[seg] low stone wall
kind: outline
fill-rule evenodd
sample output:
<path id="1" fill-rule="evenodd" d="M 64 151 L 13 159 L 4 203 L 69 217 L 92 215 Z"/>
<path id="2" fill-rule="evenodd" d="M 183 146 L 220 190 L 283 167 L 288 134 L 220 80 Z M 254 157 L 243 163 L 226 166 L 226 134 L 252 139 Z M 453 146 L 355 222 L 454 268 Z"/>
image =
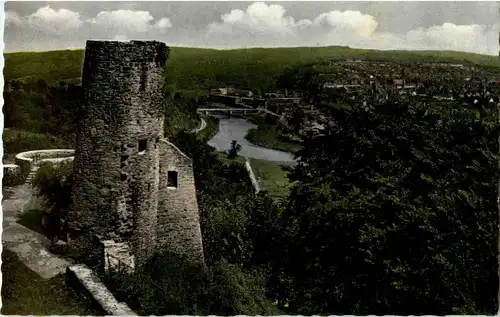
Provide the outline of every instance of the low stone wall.
<path id="1" fill-rule="evenodd" d="M 49 158 L 43 159 L 42 158 L 41 163 L 47 163 L 56 164 L 64 162 L 71 162 L 74 160 L 74 156 L 69 156 L 71 157 L 59 158 Z"/>
<path id="2" fill-rule="evenodd" d="M 44 162 L 54 162 L 54 163 L 67 160 L 72 160 L 74 156 L 75 151 L 72 149 L 53 149 L 49 150 L 38 150 L 23 152 L 16 155 L 15 160 L 16 165 L 19 165 L 21 170 L 21 176 L 24 182 L 27 177 L 36 164 Z"/>
<path id="3" fill-rule="evenodd" d="M 21 157 L 19 159 L 16 155 L 15 161 L 16 165 L 20 166 L 20 176 L 23 181 L 26 180 L 26 179 L 34 166 L 34 161 L 32 160 L 34 159 Z"/>
<path id="4" fill-rule="evenodd" d="M 3 175 L 2 184 L 5 186 L 15 186 L 20 185 L 23 183 L 23 179 L 20 166 L 15 164 L 3 164 Z"/>
<path id="5" fill-rule="evenodd" d="M 245 157 L 246 160 L 245 165 L 246 168 L 248 172 L 253 186 L 254 186 L 256 193 L 260 192 L 260 187 L 258 182 L 256 178 L 250 163 L 250 161 L 248 157 Z"/>
<path id="6" fill-rule="evenodd" d="M 92 271 L 92 270 L 85 265 L 81 264 L 69 266 L 66 271 L 68 282 L 74 287 L 78 289 L 83 290 L 90 294 L 108 315 L 127 316 L 137 316 L 137 314 L 130 309 L 125 303 L 118 302 L 108 289 Z"/>

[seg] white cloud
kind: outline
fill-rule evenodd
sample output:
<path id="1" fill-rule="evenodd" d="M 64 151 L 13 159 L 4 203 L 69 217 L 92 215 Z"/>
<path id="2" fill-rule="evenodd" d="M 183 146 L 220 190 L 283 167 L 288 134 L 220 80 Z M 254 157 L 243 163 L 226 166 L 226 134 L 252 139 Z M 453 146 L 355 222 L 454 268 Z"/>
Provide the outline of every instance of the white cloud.
<path id="1" fill-rule="evenodd" d="M 270 38 L 277 45 L 309 45 L 319 40 L 323 42 L 329 38 L 338 39 L 342 36 L 346 37 L 369 37 L 379 25 L 373 16 L 363 14 L 358 11 L 332 11 L 321 14 L 312 20 L 305 19 L 296 21 L 293 17 L 287 16 L 284 8 L 280 5 L 268 5 L 259 1 L 250 5 L 245 11 L 239 10 L 233 10 L 229 13 L 221 16 L 221 22 L 213 23 L 208 26 L 208 32 L 213 35 L 220 33 L 227 35 L 232 34 L 240 43 L 248 39 L 262 40 L 266 41 L 266 38 L 255 38 L 256 33 L 260 36 Z M 258 43 L 247 43 L 247 45 L 258 45 Z"/>
<path id="2" fill-rule="evenodd" d="M 26 35 L 29 33 L 34 34 L 38 38 L 44 36 L 61 39 L 74 39 L 76 35 L 80 38 L 93 38 L 116 39 L 124 40 L 130 37 L 157 37 L 164 34 L 172 25 L 171 21 L 165 17 L 157 20 L 147 11 L 120 10 L 110 11 L 101 11 L 95 17 L 87 18 L 80 17 L 80 13 L 65 9 L 54 9 L 49 6 L 40 7 L 36 12 L 26 16 L 20 16 L 16 11 L 8 11 L 5 13 L 6 27 L 16 28 Z"/>
<path id="3" fill-rule="evenodd" d="M 119 10 L 114 11 L 105 11 L 99 12 L 95 18 L 90 22 L 109 30 L 116 30 L 127 33 L 143 33 L 148 31 L 151 27 L 151 23 L 154 19 L 149 12 L 145 11 Z"/>
<path id="4" fill-rule="evenodd" d="M 427 49 L 454 50 L 496 55 L 498 51 L 498 25 L 458 25 L 447 23 L 426 28 L 418 28 L 405 33 L 384 33 L 377 31 L 378 23 L 375 17 L 358 11 L 333 11 L 322 13 L 311 20 L 307 19 L 297 21 L 292 17 L 287 15 L 283 5 L 269 5 L 260 2 L 256 2 L 247 7 L 246 11 L 234 10 L 221 16 L 221 20 L 210 24 L 207 28 L 206 38 L 214 39 L 219 47 L 284 46 L 309 46 L 344 45 L 359 48 L 390 49 L 406 49 L 423 50 Z"/>
<path id="5" fill-rule="evenodd" d="M 499 25 L 490 26 L 480 25 L 457 25 L 450 23 L 445 23 L 439 26 L 433 26 L 425 29 L 419 28 L 406 33 L 404 40 L 412 46 L 419 47 L 422 49 L 440 49 L 457 50 L 487 54 L 496 54 L 498 51 L 498 43 Z"/>
<path id="6" fill-rule="evenodd" d="M 26 19 L 28 23 L 35 27 L 43 28 L 53 32 L 58 32 L 64 30 L 72 30 L 77 29 L 81 26 L 83 22 L 80 18 L 79 13 L 64 9 L 55 10 L 48 6 L 39 8 L 34 14 L 28 15 Z"/>
<path id="7" fill-rule="evenodd" d="M 156 11 L 136 10 L 131 5 L 118 10 L 107 10 L 84 17 L 77 12 L 66 9 L 54 9 L 49 6 L 43 6 L 32 14 L 20 16 L 16 11 L 5 11 L 5 36 L 6 48 L 12 47 L 11 38 L 17 41 L 16 48 L 40 46 L 40 49 L 62 47 L 79 45 L 83 47 L 86 39 L 92 38 L 125 40 L 131 38 L 163 40 L 171 45 L 178 43 L 192 46 L 226 48 L 244 47 L 313 46 L 342 45 L 356 48 L 434 50 L 454 50 L 497 55 L 499 50 L 498 39 L 500 25 L 482 24 L 459 25 L 451 23 L 445 23 L 424 28 L 414 28 L 407 32 L 393 30 L 382 32 L 379 28 L 379 22 L 385 25 L 390 25 L 384 20 L 377 21 L 377 17 L 354 10 L 321 12 L 307 19 L 298 19 L 287 12 L 282 5 L 257 2 L 251 4 L 243 10 L 231 10 L 221 15 L 219 20 L 198 28 L 175 26 L 169 18 L 164 16 L 154 17 Z M 170 32 L 174 27 L 176 32 Z"/>
<path id="8" fill-rule="evenodd" d="M 344 30 L 353 31 L 357 34 L 364 37 L 370 37 L 376 29 L 378 25 L 378 23 L 373 16 L 369 15 L 365 15 L 358 11 L 346 11 L 342 12 L 338 11 L 329 11 L 331 12 L 324 13 L 315 18 L 312 25 L 327 25 L 333 29 L 338 30 Z"/>
<path id="9" fill-rule="evenodd" d="M 5 11 L 5 22 L 6 26 L 13 25 L 21 25 L 22 23 L 22 18 L 14 11 Z"/>
<path id="10" fill-rule="evenodd" d="M 155 27 L 159 29 L 160 30 L 165 30 L 172 27 L 172 25 L 171 21 L 167 18 L 162 18 L 155 23 Z"/>
<path id="11" fill-rule="evenodd" d="M 245 12 L 238 10 L 234 10 L 229 13 L 222 16 L 223 23 L 237 25 L 246 25 L 250 27 L 266 28 L 269 27 L 275 29 L 280 29 L 289 27 L 295 25 L 294 19 L 291 17 L 284 16 L 286 10 L 280 5 L 267 5 L 264 3 L 256 2 L 249 6 Z"/>

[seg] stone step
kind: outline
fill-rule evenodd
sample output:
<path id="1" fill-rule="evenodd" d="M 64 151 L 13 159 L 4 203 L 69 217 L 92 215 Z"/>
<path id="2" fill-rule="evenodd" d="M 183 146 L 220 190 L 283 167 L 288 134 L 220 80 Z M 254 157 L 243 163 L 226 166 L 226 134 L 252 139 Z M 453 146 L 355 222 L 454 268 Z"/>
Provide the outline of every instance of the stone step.
<path id="1" fill-rule="evenodd" d="M 32 183 L 36 177 L 36 171 L 31 171 L 28 175 L 26 179 L 25 184 L 29 184 L 28 185 L 32 184 Z"/>

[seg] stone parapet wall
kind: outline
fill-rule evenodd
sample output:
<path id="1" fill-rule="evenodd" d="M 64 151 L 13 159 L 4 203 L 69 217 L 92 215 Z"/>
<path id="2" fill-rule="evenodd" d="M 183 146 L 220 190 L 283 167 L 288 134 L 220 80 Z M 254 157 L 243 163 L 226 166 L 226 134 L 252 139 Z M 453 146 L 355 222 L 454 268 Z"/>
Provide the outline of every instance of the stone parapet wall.
<path id="1" fill-rule="evenodd" d="M 72 160 L 75 152 L 75 150 L 71 149 L 52 149 L 50 150 L 38 150 L 23 152 L 16 155 L 15 160 L 15 164 L 20 166 L 21 172 L 21 176 L 24 181 L 35 166 L 37 164 L 44 162 L 56 162 L 59 160 Z"/>
<path id="2" fill-rule="evenodd" d="M 25 178 L 26 179 L 33 168 L 35 164 L 35 162 L 33 158 L 21 156 L 20 157 L 16 156 L 15 159 L 15 164 L 19 166 L 20 166 L 20 175 L 24 182 Z"/>
<path id="3" fill-rule="evenodd" d="M 2 185 L 5 186 L 15 186 L 20 185 L 23 183 L 23 179 L 20 166 L 15 164 L 3 164 L 3 174 Z"/>
<path id="4" fill-rule="evenodd" d="M 260 187 L 258 182 L 252 169 L 250 161 L 248 157 L 245 157 L 245 167 L 247 170 L 248 171 L 251 182 L 255 189 L 256 193 L 260 192 Z"/>
<path id="5" fill-rule="evenodd" d="M 137 316 L 137 314 L 130 309 L 125 303 L 119 302 L 116 299 L 112 294 L 94 273 L 85 265 L 80 264 L 76 265 L 68 266 L 66 273 L 68 280 L 73 287 L 86 290 L 86 293 L 90 294 L 106 313 L 110 315 L 121 316 Z"/>

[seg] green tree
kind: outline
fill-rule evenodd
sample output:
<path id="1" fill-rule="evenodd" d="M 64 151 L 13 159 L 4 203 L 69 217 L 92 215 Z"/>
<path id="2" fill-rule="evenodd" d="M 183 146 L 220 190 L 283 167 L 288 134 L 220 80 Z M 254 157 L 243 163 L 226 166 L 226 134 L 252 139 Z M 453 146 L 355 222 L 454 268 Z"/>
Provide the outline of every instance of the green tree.
<path id="1" fill-rule="evenodd" d="M 287 118 L 288 128 L 290 132 L 295 133 L 297 134 L 303 127 L 304 121 L 306 117 L 305 113 L 301 107 L 295 106 L 292 110 L 288 115 Z"/>
<path id="2" fill-rule="evenodd" d="M 169 314 L 182 315 L 279 315 L 280 311 L 266 298 L 264 280 L 261 273 L 255 270 L 244 270 L 239 266 L 222 261 L 205 268 L 200 266 L 194 265 L 178 254 L 164 252 L 154 255 L 146 264 L 131 275 L 122 275 L 117 272 L 109 274 L 106 278 L 106 282 L 114 292 L 118 300 L 127 302 L 131 307 L 141 315 L 165 315 Z"/>
<path id="3" fill-rule="evenodd" d="M 299 154 L 301 161 L 290 176 L 293 186 L 280 226 L 284 234 L 279 243 L 274 270 L 274 290 L 281 306 L 288 304 L 287 312 L 294 314 L 452 314 L 456 313 L 493 314 L 498 310 L 497 246 L 498 218 L 496 207 L 496 183 L 499 175 L 496 140 L 499 130 L 494 118 L 481 118 L 472 110 L 453 107 L 446 108 L 421 105 L 391 105 L 383 113 L 371 108 L 332 109 L 331 121 L 322 134 L 306 140 Z"/>
<path id="4" fill-rule="evenodd" d="M 67 163 L 61 163 L 54 165 L 47 163 L 41 166 L 36 175 L 33 183 L 39 194 L 43 199 L 46 209 L 41 221 L 48 236 L 56 240 L 64 237 L 66 230 L 65 222 L 67 218 L 67 213 L 70 206 L 71 190 L 73 182 L 72 169 L 72 162 Z"/>
<path id="5" fill-rule="evenodd" d="M 233 140 L 231 143 L 231 147 L 229 150 L 228 155 L 229 159 L 234 159 L 239 155 L 237 154 L 241 151 L 241 147 L 242 148 L 240 144 L 238 144 L 236 140 Z"/>

